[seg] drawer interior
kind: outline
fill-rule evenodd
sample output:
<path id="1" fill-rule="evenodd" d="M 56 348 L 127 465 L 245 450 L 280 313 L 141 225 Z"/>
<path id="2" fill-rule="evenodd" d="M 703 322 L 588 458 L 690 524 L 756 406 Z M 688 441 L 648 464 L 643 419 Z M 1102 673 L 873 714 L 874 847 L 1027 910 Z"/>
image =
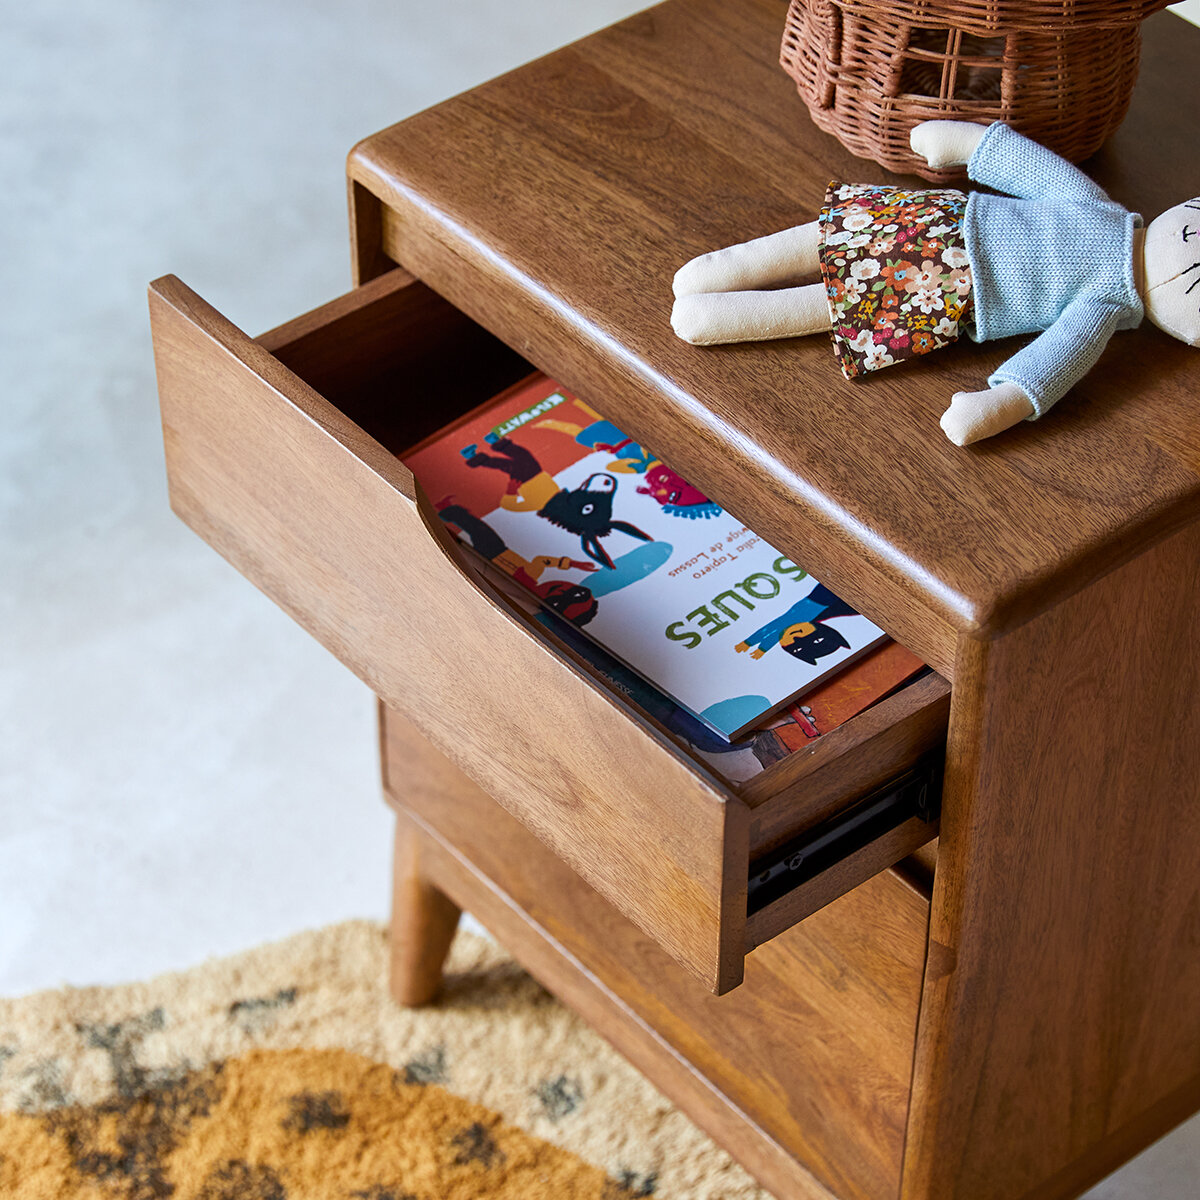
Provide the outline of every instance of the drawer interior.
<path id="1" fill-rule="evenodd" d="M 534 368 L 518 354 L 420 284 L 397 287 L 394 271 L 329 304 L 276 328 L 254 340 L 388 450 L 397 455 L 531 372 Z"/>

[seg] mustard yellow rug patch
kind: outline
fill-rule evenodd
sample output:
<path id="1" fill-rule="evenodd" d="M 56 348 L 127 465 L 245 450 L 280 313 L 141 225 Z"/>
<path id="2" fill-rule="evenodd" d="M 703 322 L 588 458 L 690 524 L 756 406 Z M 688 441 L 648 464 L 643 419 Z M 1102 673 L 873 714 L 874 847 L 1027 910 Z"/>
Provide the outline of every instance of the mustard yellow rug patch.
<path id="1" fill-rule="evenodd" d="M 288 1197 L 344 1197 L 356 1200 L 474 1200 L 477 1196 L 511 1200 L 569 1197 L 604 1200 L 630 1194 L 628 1189 L 569 1152 L 550 1145 L 503 1121 L 495 1114 L 436 1085 L 406 1082 L 402 1072 L 341 1050 L 258 1051 L 178 1077 L 157 1079 L 135 1098 L 118 1097 L 96 1105 L 67 1106 L 41 1114 L 0 1114 L 0 1194 L 13 1200 L 142 1200 L 168 1196 L 183 1200 L 284 1200 Z"/>

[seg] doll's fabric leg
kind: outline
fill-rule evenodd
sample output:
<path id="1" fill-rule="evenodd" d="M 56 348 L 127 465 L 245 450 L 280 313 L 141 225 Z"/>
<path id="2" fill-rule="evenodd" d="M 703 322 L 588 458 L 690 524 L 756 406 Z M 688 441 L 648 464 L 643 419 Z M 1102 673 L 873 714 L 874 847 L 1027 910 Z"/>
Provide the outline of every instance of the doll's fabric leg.
<path id="1" fill-rule="evenodd" d="M 940 420 L 941 426 L 950 440 L 957 445 L 964 446 L 992 436 L 1031 416 L 1034 410 L 1031 401 L 1021 388 L 1014 384 L 1005 382 L 984 391 L 954 394 L 950 405 Z"/>
<path id="2" fill-rule="evenodd" d="M 813 277 L 819 274 L 819 222 L 813 222 L 698 256 L 681 267 L 674 277 L 673 288 L 676 297 L 709 292 L 748 290 Z"/>
<path id="3" fill-rule="evenodd" d="M 682 296 L 675 301 L 671 317 L 673 330 L 683 340 L 695 345 L 709 345 L 796 337 L 829 330 L 831 323 L 825 285 L 809 284 L 800 287 L 765 291 L 716 292 Z"/>

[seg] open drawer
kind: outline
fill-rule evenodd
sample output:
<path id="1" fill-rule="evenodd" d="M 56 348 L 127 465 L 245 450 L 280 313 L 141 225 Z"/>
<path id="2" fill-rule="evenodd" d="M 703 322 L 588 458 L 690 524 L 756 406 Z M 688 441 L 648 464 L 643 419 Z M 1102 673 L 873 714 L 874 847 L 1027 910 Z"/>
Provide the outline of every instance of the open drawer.
<path id="1" fill-rule="evenodd" d="M 530 365 L 404 271 L 396 270 L 256 340 L 246 336 L 173 276 L 151 284 L 150 301 L 172 507 L 188 524 L 288 612 L 623 913 L 717 993 L 741 982 L 744 954 L 934 837 L 937 824 L 915 815 L 913 788 L 889 807 L 879 803 L 892 781 L 921 765 L 927 797 L 936 790 L 936 755 L 945 742 L 950 685 L 929 674 L 741 786 L 724 785 L 571 654 L 479 582 L 395 455 L 527 373 Z M 770 873 L 770 887 L 748 903 L 749 880 Z M 800 871 L 806 841 L 820 847 Z"/>

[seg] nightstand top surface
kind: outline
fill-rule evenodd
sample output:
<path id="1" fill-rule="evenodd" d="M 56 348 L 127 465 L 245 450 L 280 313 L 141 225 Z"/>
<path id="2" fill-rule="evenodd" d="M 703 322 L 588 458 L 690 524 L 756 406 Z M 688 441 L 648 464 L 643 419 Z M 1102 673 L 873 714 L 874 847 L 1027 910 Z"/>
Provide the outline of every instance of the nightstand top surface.
<path id="1" fill-rule="evenodd" d="M 374 135 L 351 152 L 349 173 L 391 209 L 397 259 L 652 448 L 755 529 L 941 666 L 957 633 L 996 637 L 1192 518 L 1200 493 L 1200 356 L 1148 325 L 1115 336 L 1096 369 L 1046 417 L 964 451 L 945 440 L 937 420 L 954 391 L 976 389 L 1020 343 L 965 344 L 852 383 L 842 380 L 826 337 L 700 349 L 676 340 L 669 325 L 672 273 L 695 254 L 816 218 L 829 179 L 871 183 L 895 178 L 816 129 L 777 60 L 785 5 L 777 0 L 672 0 Z M 1146 22 L 1142 77 L 1124 126 L 1085 168 L 1120 202 L 1147 216 L 1200 192 L 1200 30 L 1165 12 Z M 921 621 L 944 632 L 923 637 Z"/>

